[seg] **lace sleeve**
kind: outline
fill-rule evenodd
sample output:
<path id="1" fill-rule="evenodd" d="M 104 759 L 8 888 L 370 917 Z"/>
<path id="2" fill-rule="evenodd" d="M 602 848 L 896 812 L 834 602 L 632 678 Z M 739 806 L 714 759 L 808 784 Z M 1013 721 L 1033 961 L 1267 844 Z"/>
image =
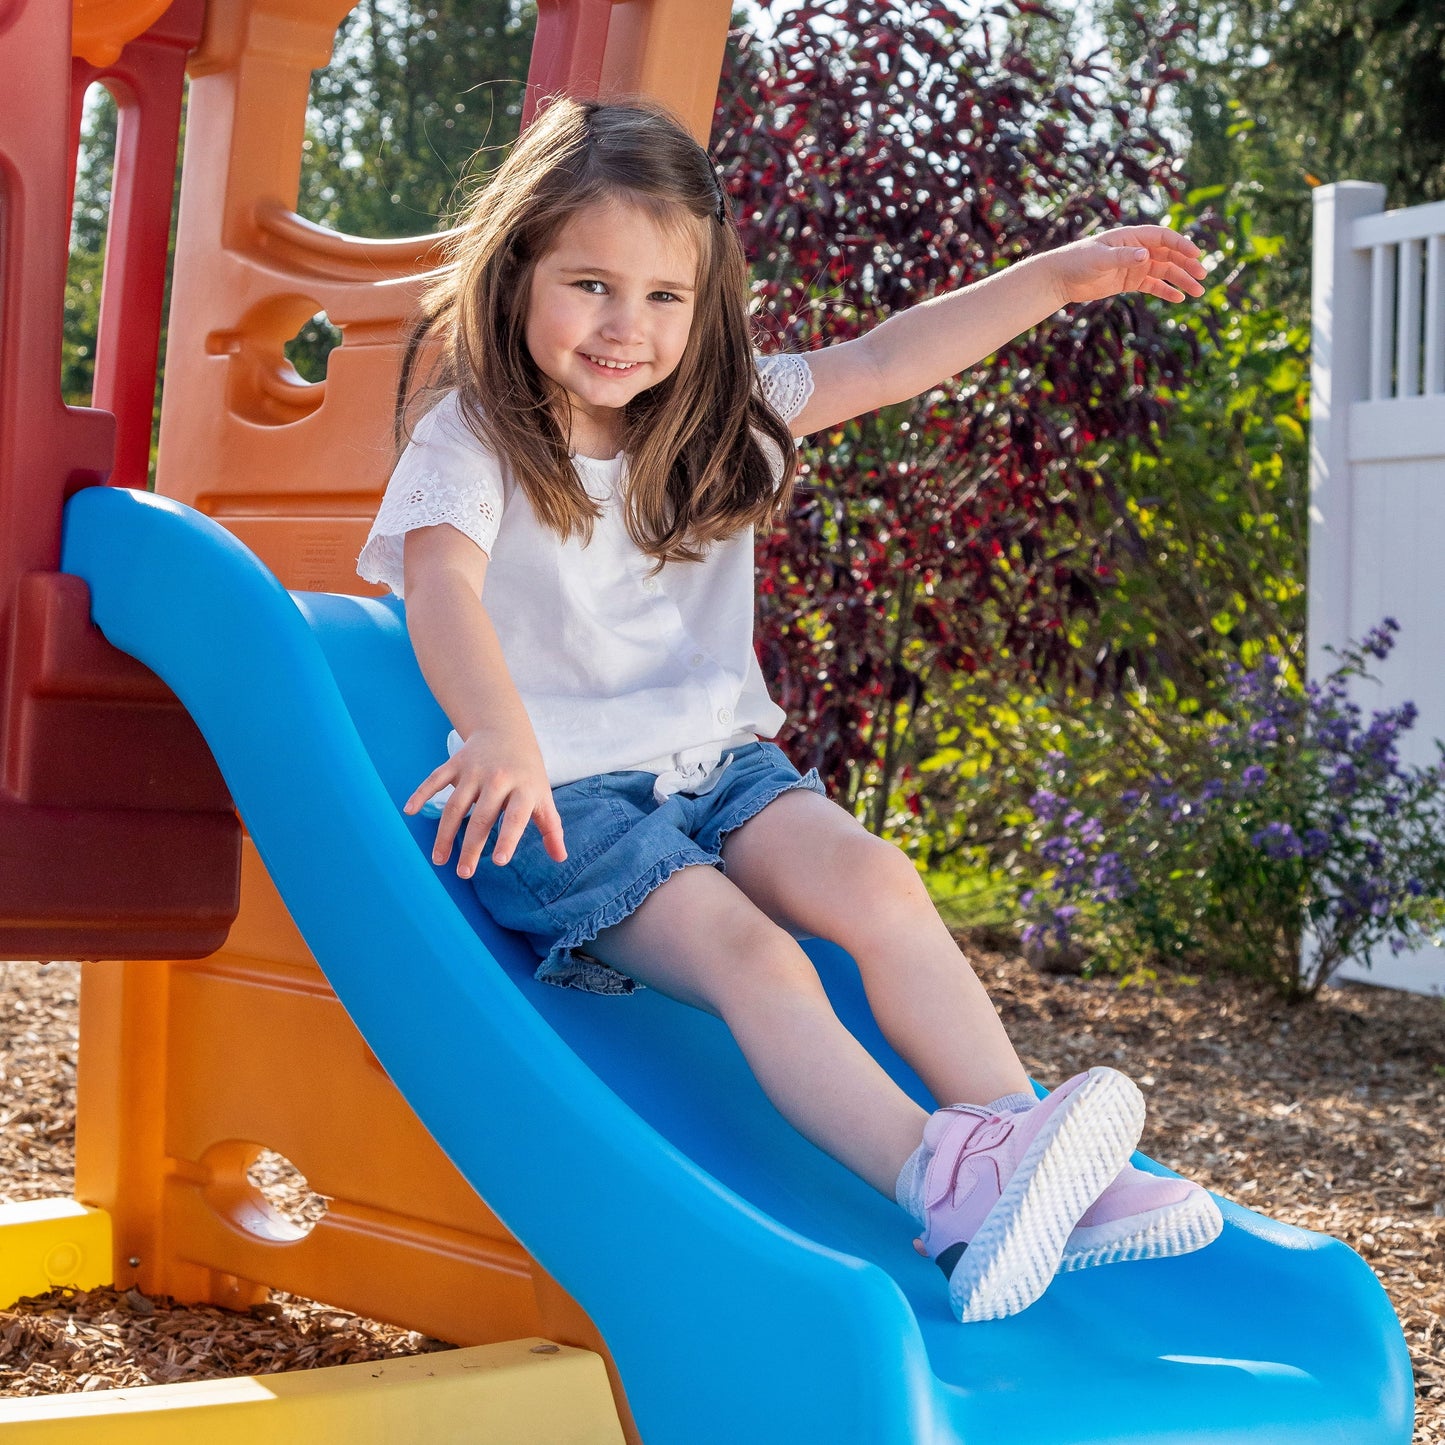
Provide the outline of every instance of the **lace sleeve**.
<path id="1" fill-rule="evenodd" d="M 456 411 L 454 397 L 448 396 L 421 421 L 394 471 L 357 564 L 357 571 L 365 581 L 386 585 L 398 598 L 404 595 L 403 545 L 406 532 L 422 527 L 448 523 L 490 555 L 503 516 L 504 493 L 497 459 L 468 430 Z"/>
<path id="2" fill-rule="evenodd" d="M 790 422 L 799 415 L 812 395 L 814 383 L 811 369 L 805 357 L 795 353 L 780 353 L 768 356 L 756 356 L 755 361 L 764 397 L 771 407 L 786 421 Z"/>

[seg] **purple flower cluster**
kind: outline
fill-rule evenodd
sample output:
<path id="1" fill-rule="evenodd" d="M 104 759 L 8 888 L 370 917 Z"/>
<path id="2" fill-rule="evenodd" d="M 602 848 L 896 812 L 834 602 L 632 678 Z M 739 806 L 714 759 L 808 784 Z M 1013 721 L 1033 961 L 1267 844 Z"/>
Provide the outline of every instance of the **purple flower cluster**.
<path id="1" fill-rule="evenodd" d="M 1250 835 L 1250 842 L 1273 860 L 1303 857 L 1304 845 L 1288 822 L 1274 821 Z"/>
<path id="2" fill-rule="evenodd" d="M 1368 675 L 1366 658 L 1387 658 L 1399 626 L 1390 618 L 1343 653 L 1329 677 L 1302 686 L 1283 660 L 1267 655 L 1254 667 L 1231 666 L 1213 719 L 1158 756 L 1142 776 L 1136 767 L 1113 788 L 1098 786 L 1101 758 L 1090 758 L 1087 795 L 1080 766 L 1059 751 L 1047 755 L 1042 783 L 1032 796 L 1028 850 L 1034 882 L 1023 898 L 1026 943 L 1068 946 L 1081 926 L 1127 927 L 1140 945 L 1162 956 L 1236 956 L 1236 966 L 1272 978 L 1291 993 L 1312 992 L 1345 958 L 1365 958 L 1376 945 L 1415 942 L 1445 917 L 1445 761 L 1423 768 L 1402 763 L 1399 742 L 1419 719 L 1412 702 L 1366 715 L 1351 695 Z"/>

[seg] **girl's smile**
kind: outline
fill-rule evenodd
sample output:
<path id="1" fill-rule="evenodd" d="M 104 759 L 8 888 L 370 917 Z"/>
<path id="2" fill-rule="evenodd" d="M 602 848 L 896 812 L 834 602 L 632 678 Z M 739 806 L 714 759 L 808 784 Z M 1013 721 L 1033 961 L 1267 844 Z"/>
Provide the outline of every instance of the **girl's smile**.
<path id="1" fill-rule="evenodd" d="M 620 373 L 624 372 L 631 373 L 637 366 L 638 362 L 611 361 L 582 352 L 583 358 L 601 369 Z"/>
<path id="2" fill-rule="evenodd" d="M 532 279 L 525 332 L 526 346 L 539 370 L 566 392 L 573 413 L 569 447 L 577 453 L 614 456 L 621 436 L 621 409 L 641 392 L 661 382 L 677 368 L 687 346 L 695 305 L 698 246 L 683 228 L 662 224 L 638 205 L 610 199 L 579 211 L 563 226 L 552 249 L 538 261 Z"/>

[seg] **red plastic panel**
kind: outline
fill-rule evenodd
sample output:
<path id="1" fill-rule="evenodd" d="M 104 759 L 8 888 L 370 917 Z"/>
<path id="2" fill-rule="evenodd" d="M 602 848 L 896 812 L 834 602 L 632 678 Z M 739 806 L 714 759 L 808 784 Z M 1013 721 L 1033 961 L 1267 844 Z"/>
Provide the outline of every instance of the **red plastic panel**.
<path id="1" fill-rule="evenodd" d="M 110 646 L 90 621 L 89 590 L 83 579 L 63 574 L 41 573 L 21 578 L 16 598 L 15 635 L 7 702 L 4 790 L 19 802 L 43 806 L 74 806 L 81 798 L 91 808 L 230 812 L 230 797 L 198 728 L 167 687 L 140 663 Z"/>
<path id="2" fill-rule="evenodd" d="M 106 481 L 114 461 L 116 424 L 109 411 L 65 407 L 59 393 L 62 315 L 73 172 L 70 7 L 52 0 L 0 0 L 0 69 L 11 88 L 0 114 L 0 653 L 4 685 L 0 721 L 0 957 L 193 957 L 211 952 L 223 941 L 238 904 L 239 826 L 208 751 L 183 710 L 146 670 L 109 647 L 89 624 L 84 585 L 57 573 L 63 500 L 74 490 Z M 102 300 L 102 363 L 96 389 L 134 420 L 140 480 L 144 478 L 184 57 L 200 27 L 203 0 L 181 0 L 153 31 L 128 45 L 110 71 L 123 98 L 106 292 Z"/>
<path id="3" fill-rule="evenodd" d="M 530 66 L 523 125 L 530 123 L 541 100 L 563 93 L 584 99 L 598 96 L 614 0 L 538 0 L 537 27 Z"/>
<path id="4" fill-rule="evenodd" d="M 103 812 L 91 809 L 43 808 L 0 798 L 0 953 L 7 959 L 191 958 L 207 956 L 223 945 L 239 901 L 236 888 L 226 893 L 215 880 L 238 876 L 240 838 L 233 814 L 207 813 Z"/>
<path id="5" fill-rule="evenodd" d="M 112 484 L 143 489 L 147 485 L 167 252 L 186 58 L 199 41 L 205 17 L 205 0 L 175 0 L 151 29 L 127 45 L 113 62 L 102 68 L 76 57 L 72 73 L 72 136 L 78 146 L 80 113 L 88 86 L 101 79 L 118 102 L 119 118 L 95 371 L 93 406 L 113 412 L 118 422 Z"/>

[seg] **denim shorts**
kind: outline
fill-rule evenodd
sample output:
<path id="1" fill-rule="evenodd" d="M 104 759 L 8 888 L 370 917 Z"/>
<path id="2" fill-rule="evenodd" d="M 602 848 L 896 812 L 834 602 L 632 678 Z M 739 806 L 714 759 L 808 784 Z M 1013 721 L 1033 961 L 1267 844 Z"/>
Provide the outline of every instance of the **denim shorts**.
<path id="1" fill-rule="evenodd" d="M 568 858 L 560 863 L 548 856 L 535 823 L 529 823 L 508 865 L 488 865 L 501 823 L 493 827 L 472 882 L 482 906 L 502 926 L 525 935 L 542 960 L 535 977 L 551 984 L 607 994 L 632 993 L 638 982 L 585 953 L 584 944 L 631 914 L 654 889 L 679 869 L 698 863 L 723 868 L 720 850 L 723 839 L 783 793 L 798 787 L 826 793 L 816 769 L 802 776 L 776 744 L 759 741 L 736 749 L 713 789 L 698 797 L 677 792 L 660 805 L 654 797 L 655 774 L 632 770 L 596 775 L 554 789 L 553 798 L 562 823 Z"/>

